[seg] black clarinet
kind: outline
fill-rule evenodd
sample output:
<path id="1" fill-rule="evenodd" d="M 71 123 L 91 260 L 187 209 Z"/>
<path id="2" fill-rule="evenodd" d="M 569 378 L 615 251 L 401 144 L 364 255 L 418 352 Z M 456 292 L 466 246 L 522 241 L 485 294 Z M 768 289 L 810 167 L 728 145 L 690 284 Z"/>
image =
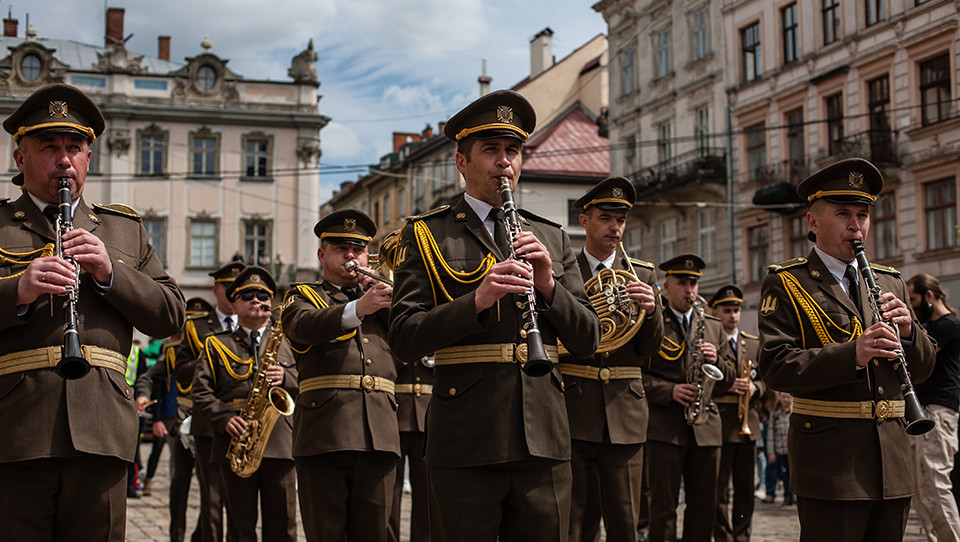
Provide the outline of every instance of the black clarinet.
<path id="1" fill-rule="evenodd" d="M 78 379 L 86 375 L 90 369 L 90 364 L 83 356 L 80 345 L 78 329 L 77 306 L 79 287 L 79 266 L 71 257 L 63 255 L 62 240 L 63 235 L 73 229 L 72 223 L 73 215 L 70 188 L 70 179 L 66 177 L 60 177 L 58 191 L 59 201 L 57 222 L 56 254 L 74 267 L 76 278 L 75 284 L 66 286 L 66 295 L 64 303 L 64 344 L 61 350 L 61 358 L 56 367 L 57 373 L 64 379 Z"/>
<path id="2" fill-rule="evenodd" d="M 916 395 L 908 369 L 898 329 L 894 323 L 882 318 L 880 308 L 880 297 L 882 293 L 869 263 L 866 258 L 862 241 L 858 240 L 851 240 L 860 270 L 867 284 L 871 299 L 875 319 L 891 327 L 897 339 L 897 346 L 894 350 L 897 357 L 893 360 L 893 367 L 900 382 L 900 388 L 905 402 L 904 417 L 906 424 L 905 431 L 911 435 L 920 435 L 926 433 L 935 427 L 935 422 L 927 417 Z"/>
<path id="3" fill-rule="evenodd" d="M 526 338 L 526 361 L 523 363 L 523 354 L 518 355 L 523 371 L 529 376 L 544 376 L 552 370 L 553 362 L 546 354 L 537 321 L 536 298 L 534 288 L 530 286 L 527 290 L 525 300 L 518 301 L 517 305 L 521 308 L 523 321 L 524 320 L 520 335 Z M 517 255 L 513 247 L 513 243 L 522 230 L 513 197 L 508 177 L 502 177 L 499 190 L 502 199 L 506 225 L 510 240 L 510 251 L 509 258 L 525 261 L 522 257 Z"/>

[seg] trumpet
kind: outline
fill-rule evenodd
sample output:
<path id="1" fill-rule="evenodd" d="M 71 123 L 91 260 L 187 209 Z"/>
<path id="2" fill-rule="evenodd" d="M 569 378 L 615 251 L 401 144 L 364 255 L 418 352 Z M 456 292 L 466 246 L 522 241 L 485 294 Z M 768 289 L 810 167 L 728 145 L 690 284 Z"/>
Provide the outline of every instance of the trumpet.
<path id="1" fill-rule="evenodd" d="M 343 266 L 349 271 L 355 271 L 358 273 L 372 278 L 390 286 L 394 286 L 394 281 L 362 268 L 355 260 L 349 260 Z"/>

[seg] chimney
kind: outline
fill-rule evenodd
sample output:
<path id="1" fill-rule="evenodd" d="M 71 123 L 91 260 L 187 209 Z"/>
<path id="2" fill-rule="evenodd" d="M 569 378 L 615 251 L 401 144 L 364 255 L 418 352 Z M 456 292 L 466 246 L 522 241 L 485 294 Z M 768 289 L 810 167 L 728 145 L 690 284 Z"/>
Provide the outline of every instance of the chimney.
<path id="1" fill-rule="evenodd" d="M 442 122 L 438 122 L 438 134 L 443 134 L 445 129 L 446 123 L 447 122 L 440 121 Z"/>
<path id="2" fill-rule="evenodd" d="M 159 59 L 169 61 L 170 59 L 170 46 L 171 36 L 158 36 L 158 52 L 157 54 Z"/>
<path id="3" fill-rule="evenodd" d="M 489 93 L 492 80 L 492 77 L 488 76 L 486 72 L 486 58 L 482 58 L 482 74 L 478 77 L 479 89 L 479 94 L 481 97 Z"/>
<path id="4" fill-rule="evenodd" d="M 553 66 L 553 58 L 552 41 L 553 31 L 548 27 L 536 35 L 531 41 L 530 56 L 530 77 L 531 79 Z"/>
<path id="5" fill-rule="evenodd" d="M 108 8 L 106 16 L 106 23 L 105 46 L 108 47 L 117 43 L 122 43 L 123 37 L 123 28 L 124 8 Z"/>
<path id="6" fill-rule="evenodd" d="M 432 127 L 428 124 L 427 124 L 423 131 L 421 135 L 423 141 L 426 141 L 432 138 L 433 138 L 434 134 Z"/>
<path id="7" fill-rule="evenodd" d="M 4 30 L 3 37 L 17 37 L 18 25 L 18 20 L 13 18 L 12 17 L 12 8 L 8 8 L 8 17 L 4 19 L 3 24 Z"/>
<path id="8" fill-rule="evenodd" d="M 398 152 L 402 146 L 408 143 L 421 141 L 420 134 L 403 132 L 393 132 L 393 152 Z"/>

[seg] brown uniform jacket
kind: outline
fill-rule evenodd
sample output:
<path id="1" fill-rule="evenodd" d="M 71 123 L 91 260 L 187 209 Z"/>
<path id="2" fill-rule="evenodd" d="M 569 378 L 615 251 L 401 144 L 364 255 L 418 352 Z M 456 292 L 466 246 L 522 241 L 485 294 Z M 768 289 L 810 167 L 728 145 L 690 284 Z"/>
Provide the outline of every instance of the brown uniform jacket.
<path id="1" fill-rule="evenodd" d="M 192 384 L 198 360 L 203 352 L 205 339 L 210 335 L 224 330 L 222 322 L 218 321 L 218 317 L 215 311 L 188 318 L 185 326 L 184 337 L 176 352 L 176 360 L 174 368 L 174 376 L 179 387 L 178 392 L 181 396 L 191 401 L 194 399 Z M 199 437 L 210 437 L 214 436 L 214 429 L 208 420 L 198 410 L 190 408 L 192 419 L 190 425 L 190 434 Z"/>
<path id="2" fill-rule="evenodd" d="M 739 404 L 731 401 L 740 401 L 741 395 L 727 391 L 715 393 L 717 404 L 722 421 L 723 441 L 726 443 L 754 441 L 760 437 L 760 416 L 758 411 L 762 399 L 766 393 L 766 385 L 756 376 L 757 360 L 759 348 L 759 337 L 739 331 L 737 339 L 739 347 L 735 353 L 726 340 L 722 340 L 718 348 L 718 356 L 726 361 L 735 368 L 734 378 L 740 378 L 746 365 L 757 390 L 748 400 L 748 425 L 751 435 L 744 435 L 740 433 L 742 422 L 739 415 Z"/>
<path id="3" fill-rule="evenodd" d="M 348 298 L 333 284 L 325 282 L 318 285 L 300 285 L 288 291 L 282 316 L 284 333 L 294 349 L 300 380 L 328 375 L 369 375 L 395 381 L 397 375 L 396 362 L 386 341 L 386 309 L 365 317 L 357 330 L 344 331 L 340 324 Z M 299 396 L 294 417 L 294 457 L 302 457 L 337 451 L 381 451 L 401 455 L 395 397 L 390 392 L 374 390 L 326 388 L 307 391 Z M 312 290 L 323 301 L 319 309 L 303 294 L 302 289 Z"/>
<path id="4" fill-rule="evenodd" d="M 115 457 L 132 462 L 135 452 L 138 421 L 131 387 L 126 383 L 124 373 L 93 366 L 87 376 L 74 380 L 64 380 L 52 369 L 41 369 L 0 376 L 0 436 L 0 462 L 71 456 L 77 452 Z M 81 199 L 75 211 L 74 227 L 89 231 L 104 243 L 114 269 L 113 283 L 107 291 L 97 288 L 91 275 L 81 270 L 77 308 L 80 343 L 110 349 L 126 357 L 131 350 L 134 326 L 150 336 L 164 337 L 174 334 L 183 324 L 185 316 L 184 298 L 174 279 L 168 276 L 155 255 L 144 228 L 136 219 L 99 206 L 92 210 Z M 42 347 L 64 345 L 64 311 L 63 298 L 46 295 L 37 298 L 22 317 L 16 314 L 16 300 L 19 278 L 12 277 L 26 268 L 2 257 L 0 266 L 0 355 Z M 52 225 L 25 192 L 17 201 L 0 203 L 0 248 L 11 253 L 26 253 L 54 242 L 56 234 Z"/>
<path id="5" fill-rule="evenodd" d="M 658 351 L 651 356 L 643 376 L 643 380 L 650 411 L 647 439 L 677 445 L 722 446 L 722 428 L 718 409 L 712 404 L 706 408 L 707 422 L 692 427 L 695 442 L 687 442 L 691 426 L 686 423 L 684 415 L 685 407 L 672 399 L 673 386 L 678 383 L 687 383 L 687 368 L 691 361 L 689 347 L 674 313 L 665 305 L 663 309 L 664 331 L 663 340 Z M 719 321 L 707 315 L 704 319 L 704 332 L 703 341 L 717 345 L 722 341 L 723 333 Z M 730 363 L 718 356 L 717 365 L 724 375 L 724 380 L 715 384 L 714 395 L 729 387 L 734 379 L 734 370 Z M 691 341 L 699 324 L 700 318 L 694 310 L 689 328 Z"/>
<path id="6" fill-rule="evenodd" d="M 516 363 L 468 363 L 435 367 L 436 382 L 427 415 L 426 460 L 430 466 L 459 467 L 495 464 L 535 457 L 563 460 L 570 459 L 570 437 L 563 397 L 561 375 L 556 365 L 548 376 L 528 377 Z M 461 195 L 451 207 L 443 207 L 411 220 L 404 229 L 398 249 L 405 258 L 396 271 L 396 283 L 390 315 L 390 344 L 399 359 L 412 360 L 445 347 L 486 344 L 526 344 L 520 336 L 521 320 L 512 298 L 508 296 L 489 309 L 476 314 L 474 295 L 479 282 L 468 283 L 455 281 L 441 268 L 443 284 L 454 300 L 448 302 L 438 291 L 436 304 L 431 283 L 414 234 L 414 221 L 419 220 L 428 228 L 445 263 L 454 271 L 474 271 L 488 254 L 503 258 L 480 219 Z M 556 284 L 555 297 L 549 307 L 540 299 L 538 323 L 544 345 L 555 345 L 559 337 L 568 350 L 578 355 L 589 355 L 598 348 L 599 322 L 584 293 L 583 283 L 569 239 L 558 225 L 526 213 L 522 227 L 533 232 L 550 252 Z"/>
<path id="7" fill-rule="evenodd" d="M 226 432 L 227 422 L 240 411 L 240 407 L 235 409 L 228 405 L 231 401 L 240 400 L 242 406 L 246 402 L 255 373 L 252 369 L 252 364 L 242 364 L 230 359 L 225 359 L 213 345 L 218 341 L 241 360 L 250 360 L 249 347 L 250 341 L 246 331 L 239 326 L 234 332 L 222 331 L 207 337 L 205 341 L 205 349 L 197 363 L 193 384 L 194 410 L 200 412 L 212 425 L 214 432 L 211 463 L 224 463 L 231 438 Z M 292 426 L 291 417 L 281 415 L 275 424 L 262 457 L 278 459 L 292 459 Z M 282 386 L 295 399 L 297 395 L 297 370 L 289 345 L 282 340 L 277 356 L 278 363 L 283 367 L 285 375 Z M 260 361 L 268 345 L 266 330 L 259 344 Z M 234 378 L 230 371 L 243 379 Z"/>
<path id="8" fill-rule="evenodd" d="M 646 441 L 649 410 L 645 396 L 642 378 L 612 379 L 605 383 L 599 380 L 564 375 L 566 405 L 572 439 L 592 442 L 608 442 L 614 444 L 638 444 Z M 597 367 L 613 367 L 620 366 L 641 367 L 643 360 L 656 352 L 662 340 L 664 329 L 659 296 L 655 296 L 657 305 L 656 310 L 645 318 L 640 328 L 630 342 L 614 351 L 597 354 L 591 357 L 579 358 L 565 356 L 561 361 Z M 648 284 L 656 291 L 657 277 L 653 265 L 639 260 L 632 261 L 639 280 Z M 594 270 L 590 269 L 585 255 L 581 251 L 576 259 L 585 282 L 593 278 Z M 615 260 L 614 269 L 629 270 L 625 258 L 619 257 Z"/>
<path id="9" fill-rule="evenodd" d="M 397 384 L 413 386 L 413 393 L 396 393 L 398 423 L 400 432 L 424 432 L 426 411 L 432 394 L 432 388 L 434 381 L 433 367 L 425 367 L 421 361 L 408 363 L 398 369 Z"/>
<path id="10" fill-rule="evenodd" d="M 761 340 L 759 360 L 760 374 L 769 387 L 803 398 L 831 401 L 873 401 L 902 399 L 898 379 L 889 361 L 877 360 L 858 371 L 856 364 L 855 342 L 851 340 L 852 318 L 861 314 L 812 248 L 807 260 L 799 259 L 772 267 L 762 283 L 759 325 Z M 789 458 L 791 474 L 791 491 L 803 497 L 845 500 L 875 500 L 908 497 L 913 493 L 913 464 L 908 437 L 902 425 L 895 420 L 845 419 L 806 416 L 794 413 L 791 417 L 789 435 Z M 921 382 L 929 376 L 935 361 L 934 348 L 922 325 L 914 319 L 913 345 L 905 348 L 905 357 L 914 382 Z M 787 291 L 784 282 L 795 284 L 822 309 L 821 320 L 835 323 L 839 330 L 827 324 L 827 331 L 837 342 L 822 343 L 815 328 L 801 307 Z M 874 270 L 882 292 L 892 292 L 910 306 L 906 285 L 895 271 Z M 863 306 L 870 307 L 870 298 L 863 280 L 859 281 Z M 874 322 L 871 309 L 866 311 L 867 328 Z"/>

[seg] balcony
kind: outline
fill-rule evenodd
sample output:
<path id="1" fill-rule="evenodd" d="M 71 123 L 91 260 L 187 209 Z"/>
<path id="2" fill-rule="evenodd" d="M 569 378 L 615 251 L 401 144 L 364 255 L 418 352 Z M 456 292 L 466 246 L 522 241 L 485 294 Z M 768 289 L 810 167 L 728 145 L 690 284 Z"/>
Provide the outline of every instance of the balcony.
<path id="1" fill-rule="evenodd" d="M 634 182 L 639 199 L 669 192 L 678 188 L 695 183 L 705 183 L 726 184 L 726 169 L 724 147 L 702 147 L 676 156 L 668 160 L 651 167 L 644 168 L 635 172 L 631 176 Z"/>
<path id="2" fill-rule="evenodd" d="M 869 130 L 846 136 L 839 140 L 830 142 L 828 153 L 820 158 L 832 157 L 836 160 L 853 157 L 859 157 L 867 159 L 879 167 L 886 166 L 900 166 L 900 158 L 897 153 L 897 131 L 887 129 L 885 130 Z"/>
<path id="3" fill-rule="evenodd" d="M 750 175 L 750 182 L 756 186 L 756 191 L 752 199 L 752 203 L 757 206 L 763 206 L 773 211 L 785 214 L 789 214 L 801 207 L 804 203 L 796 193 L 796 186 L 814 170 L 809 163 L 799 160 L 786 160 L 781 162 L 766 165 L 755 169 Z"/>

